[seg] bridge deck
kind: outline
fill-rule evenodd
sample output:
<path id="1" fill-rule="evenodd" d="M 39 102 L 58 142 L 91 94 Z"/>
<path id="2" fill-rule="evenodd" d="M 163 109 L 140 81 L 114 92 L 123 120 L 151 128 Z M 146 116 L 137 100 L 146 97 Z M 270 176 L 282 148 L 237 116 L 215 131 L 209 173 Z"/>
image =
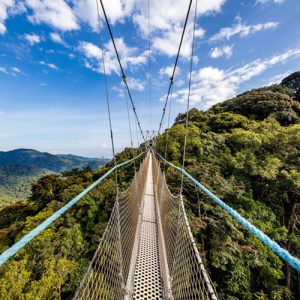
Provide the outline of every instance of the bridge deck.
<path id="1" fill-rule="evenodd" d="M 152 157 L 150 156 L 147 174 L 147 181 L 142 203 L 142 213 L 141 220 L 138 243 L 138 254 L 134 274 L 134 290 L 133 299 L 162 299 L 162 283 L 161 279 L 159 255 L 158 244 L 158 234 L 157 221 L 155 209 L 155 200 L 152 169 Z"/>

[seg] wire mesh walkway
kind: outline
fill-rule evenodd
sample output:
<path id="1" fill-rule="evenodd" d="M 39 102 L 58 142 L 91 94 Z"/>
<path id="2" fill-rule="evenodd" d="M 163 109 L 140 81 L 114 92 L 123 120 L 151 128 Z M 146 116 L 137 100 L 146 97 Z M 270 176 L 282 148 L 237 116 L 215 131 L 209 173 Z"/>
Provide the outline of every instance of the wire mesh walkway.
<path id="1" fill-rule="evenodd" d="M 182 198 L 173 196 L 168 189 L 163 173 L 161 173 L 159 163 L 153 154 L 149 151 L 130 187 L 127 191 L 118 194 L 109 222 L 86 274 L 76 294 L 75 299 L 150 299 L 156 300 L 163 299 L 202 299 L 213 300 L 217 299 L 194 242 L 185 212 Z"/>
<path id="2" fill-rule="evenodd" d="M 158 246 L 157 225 L 157 221 L 155 209 L 155 200 L 152 169 L 152 157 L 150 157 L 149 162 L 146 185 L 143 201 L 142 215 L 138 243 L 138 253 L 134 275 L 134 290 L 133 299 L 162 299 L 162 287 L 159 255 Z"/>

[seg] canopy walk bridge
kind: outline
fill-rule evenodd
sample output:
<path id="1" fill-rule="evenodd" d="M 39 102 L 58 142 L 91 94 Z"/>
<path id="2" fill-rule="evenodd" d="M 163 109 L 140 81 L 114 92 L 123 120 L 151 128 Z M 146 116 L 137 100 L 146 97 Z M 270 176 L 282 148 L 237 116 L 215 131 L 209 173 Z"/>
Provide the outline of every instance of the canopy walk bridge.
<path id="1" fill-rule="evenodd" d="M 201 259 L 187 218 L 182 191 L 183 177 L 190 181 L 213 201 L 225 210 L 238 222 L 258 238 L 270 249 L 296 270 L 300 273 L 300 261 L 244 218 L 236 211 L 225 203 L 193 177 L 184 170 L 186 146 L 188 136 L 189 106 L 193 60 L 193 53 L 195 34 L 197 10 L 197 0 L 190 0 L 175 62 L 157 134 L 161 132 L 168 103 L 170 116 L 172 93 L 176 68 L 192 4 L 195 3 L 195 12 L 193 20 L 193 36 L 191 48 L 191 55 L 185 124 L 185 135 L 183 143 L 182 163 L 181 167 L 173 164 L 166 159 L 166 151 L 164 157 L 160 154 L 155 152 L 154 138 L 145 138 L 125 75 L 105 9 L 102 1 L 96 0 L 99 24 L 100 29 L 99 1 L 103 12 L 103 18 L 106 22 L 120 68 L 120 72 L 125 89 L 131 144 L 133 149 L 131 126 L 127 97 L 129 98 L 136 124 L 144 143 L 140 148 L 146 150 L 133 158 L 117 164 L 116 159 L 107 83 L 105 71 L 105 56 L 102 50 L 103 71 L 113 157 L 115 164 L 112 168 L 79 194 L 0 255 L 0 266 L 4 264 L 41 232 L 58 219 L 88 193 L 118 169 L 135 161 L 143 156 L 143 160 L 139 169 L 135 174 L 130 186 L 125 192 L 119 192 L 117 183 L 117 194 L 110 218 L 95 253 L 75 295 L 75 299 L 91 300 L 96 299 L 102 300 L 135 299 L 164 299 L 185 300 L 218 299 L 217 292 Z M 160 167 L 160 162 L 178 171 L 181 176 L 181 188 L 179 195 L 173 195 L 168 188 L 165 176 Z M 150 55 L 151 36 L 149 31 L 149 70 L 151 62 Z M 149 16 L 149 30 L 150 28 L 150 5 L 148 0 Z M 151 119 L 151 92 L 150 94 L 150 121 Z M 168 144 L 168 132 L 166 138 L 166 149 Z"/>
<path id="2" fill-rule="evenodd" d="M 152 153 L 148 152 L 139 171 L 134 178 L 128 190 L 118 195 L 108 225 L 88 270 L 75 298 L 80 299 L 127 299 L 217 299 L 216 295 L 198 252 L 185 213 L 182 197 L 172 195 L 167 186 L 164 175 L 161 173 L 158 162 Z"/>
<path id="3" fill-rule="evenodd" d="M 203 264 L 193 237 L 185 209 L 183 195 L 173 195 L 168 188 L 165 175 L 161 170 L 160 161 L 174 168 L 191 181 L 239 222 L 295 269 L 300 273 L 300 261 L 264 234 L 197 181 L 183 169 L 167 161 L 150 148 L 146 153 L 142 153 L 131 159 L 115 166 L 60 209 L 0 255 L 0 266 L 4 264 L 35 237 L 51 224 L 106 178 L 116 170 L 134 161 L 144 155 L 140 168 L 135 174 L 130 186 L 125 192 L 118 192 L 110 217 L 97 249 L 78 289 L 74 299 L 170 299 L 218 299 L 217 293 Z"/>

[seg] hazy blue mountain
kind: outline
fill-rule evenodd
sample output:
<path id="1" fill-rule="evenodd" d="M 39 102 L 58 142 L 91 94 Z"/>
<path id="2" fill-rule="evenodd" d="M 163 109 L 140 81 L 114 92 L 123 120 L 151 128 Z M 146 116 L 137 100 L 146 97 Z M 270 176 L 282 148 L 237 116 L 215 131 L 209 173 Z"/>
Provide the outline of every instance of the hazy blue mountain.
<path id="1" fill-rule="evenodd" d="M 45 152 L 41 152 L 30 149 L 18 149 L 6 152 L 0 151 L 0 207 L 2 207 L 16 199 L 24 199 L 29 195 L 31 183 L 42 176 L 52 173 L 58 173 L 76 168 L 80 169 L 82 168 L 89 167 L 93 169 L 96 169 L 106 164 L 110 160 L 103 158 L 100 159 L 96 158 L 88 158 L 70 154 L 66 155 L 65 154 L 55 155 Z"/>

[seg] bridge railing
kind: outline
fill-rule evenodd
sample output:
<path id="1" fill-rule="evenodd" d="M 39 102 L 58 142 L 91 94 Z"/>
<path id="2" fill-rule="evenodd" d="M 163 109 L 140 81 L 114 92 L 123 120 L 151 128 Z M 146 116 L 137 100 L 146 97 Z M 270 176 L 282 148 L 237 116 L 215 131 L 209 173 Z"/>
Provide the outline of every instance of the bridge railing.
<path id="1" fill-rule="evenodd" d="M 171 193 L 166 182 L 165 176 L 161 171 L 159 161 L 154 158 L 153 163 L 154 183 L 157 196 L 161 219 L 161 225 L 163 234 L 164 246 L 166 254 L 167 263 L 165 267 L 169 270 L 162 270 L 164 274 L 168 274 L 169 278 L 164 280 L 170 282 L 170 287 L 171 291 L 167 292 L 174 299 L 218 299 L 213 288 L 208 274 L 206 271 L 196 246 L 186 214 L 183 200 L 181 195 L 176 196 Z"/>
<path id="2" fill-rule="evenodd" d="M 75 299 L 87 299 L 91 300 L 96 299 L 106 300 L 115 299 L 124 299 L 124 296 L 127 292 L 125 287 L 129 271 L 132 252 L 136 233 L 138 218 L 142 195 L 145 187 L 146 175 L 149 156 L 146 156 L 139 170 L 136 174 L 129 188 L 124 192 L 118 193 L 110 218 L 100 242 L 87 271 L 75 295 Z"/>

